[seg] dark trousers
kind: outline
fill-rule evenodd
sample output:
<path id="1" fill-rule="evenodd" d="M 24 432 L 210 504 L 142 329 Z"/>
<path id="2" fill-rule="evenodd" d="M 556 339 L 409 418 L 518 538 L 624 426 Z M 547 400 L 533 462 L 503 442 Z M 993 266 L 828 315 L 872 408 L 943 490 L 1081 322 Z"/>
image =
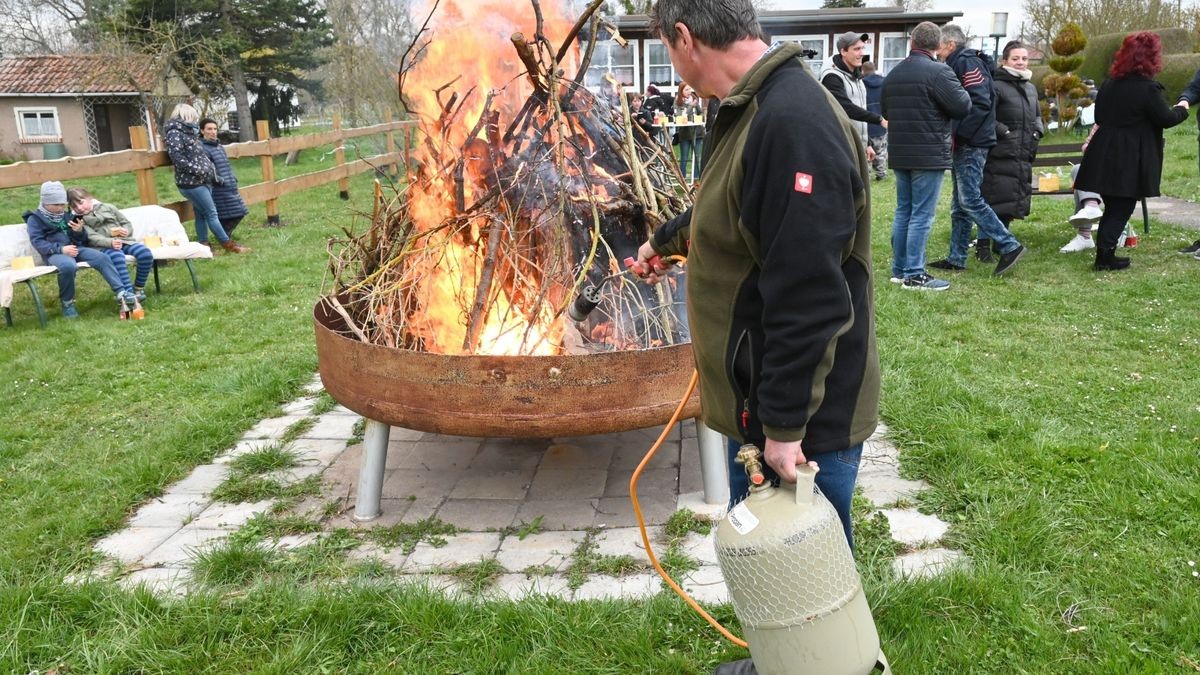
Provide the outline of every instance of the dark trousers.
<path id="1" fill-rule="evenodd" d="M 1116 247 L 1122 233 L 1138 202 L 1138 198 L 1126 197 L 1120 197 L 1102 194 L 1105 210 L 1099 222 L 1097 244 L 1098 248 L 1111 249 Z"/>

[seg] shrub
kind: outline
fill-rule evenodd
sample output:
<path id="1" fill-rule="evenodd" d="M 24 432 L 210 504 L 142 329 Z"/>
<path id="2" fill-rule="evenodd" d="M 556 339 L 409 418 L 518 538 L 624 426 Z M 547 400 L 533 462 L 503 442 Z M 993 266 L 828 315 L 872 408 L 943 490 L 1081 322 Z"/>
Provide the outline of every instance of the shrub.
<path id="1" fill-rule="evenodd" d="M 1196 73 L 1200 68 L 1200 54 L 1174 54 L 1164 57 L 1164 66 L 1163 70 L 1156 79 L 1164 85 L 1168 103 L 1173 104 L 1178 98 L 1183 89 L 1187 87 Z"/>

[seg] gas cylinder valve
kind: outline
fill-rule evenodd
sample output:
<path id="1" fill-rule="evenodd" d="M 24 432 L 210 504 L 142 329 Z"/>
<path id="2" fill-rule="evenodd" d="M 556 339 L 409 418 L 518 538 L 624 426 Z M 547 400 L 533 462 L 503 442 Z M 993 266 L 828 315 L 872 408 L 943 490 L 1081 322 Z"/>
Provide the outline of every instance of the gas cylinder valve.
<path id="1" fill-rule="evenodd" d="M 760 460 L 761 452 L 758 447 L 752 444 L 743 444 L 735 457 L 735 461 L 743 465 L 751 483 L 756 486 L 763 484 L 765 479 L 762 469 L 762 464 Z"/>

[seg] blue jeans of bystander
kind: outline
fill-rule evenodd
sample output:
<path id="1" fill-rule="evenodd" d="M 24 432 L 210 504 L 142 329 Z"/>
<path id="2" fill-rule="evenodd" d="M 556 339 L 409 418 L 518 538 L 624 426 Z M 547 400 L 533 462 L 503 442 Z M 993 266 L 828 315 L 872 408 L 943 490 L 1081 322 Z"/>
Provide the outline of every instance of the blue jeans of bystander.
<path id="1" fill-rule="evenodd" d="M 893 252 L 892 277 L 902 279 L 915 277 L 925 273 L 925 251 L 935 213 L 944 174 L 944 170 L 917 170 L 895 169 L 897 200 L 895 216 L 892 227 L 892 244 Z"/>
<path id="2" fill-rule="evenodd" d="M 98 249 L 79 247 L 78 257 L 74 257 L 64 254 L 55 254 L 50 256 L 47 262 L 58 270 L 59 297 L 61 302 L 66 303 L 73 301 L 76 295 L 75 280 L 79 263 L 86 263 L 100 274 L 116 293 L 121 292 L 124 288 L 118 273 L 112 262 L 106 254 Z"/>
<path id="3" fill-rule="evenodd" d="M 216 236 L 219 242 L 223 244 L 230 239 L 221 225 L 209 186 L 202 185 L 194 187 L 178 187 L 179 191 L 191 204 L 195 212 L 195 226 L 197 241 L 203 243 L 208 241 L 209 230 Z"/>
<path id="4" fill-rule="evenodd" d="M 971 146 L 959 146 L 954 153 L 952 174 L 954 186 L 951 209 L 951 236 L 948 260 L 955 265 L 966 266 L 968 247 L 972 240 L 972 224 L 978 226 L 979 238 L 991 240 L 1001 253 L 1005 254 L 1017 249 L 1020 245 L 1016 238 L 1010 233 L 981 195 L 984 168 L 990 149 Z"/>

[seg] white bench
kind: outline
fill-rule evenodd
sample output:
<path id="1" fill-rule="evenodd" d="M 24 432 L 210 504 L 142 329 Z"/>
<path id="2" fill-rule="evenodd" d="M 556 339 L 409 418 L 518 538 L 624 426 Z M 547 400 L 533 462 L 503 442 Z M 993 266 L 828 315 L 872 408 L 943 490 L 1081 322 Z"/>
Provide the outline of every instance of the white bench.
<path id="1" fill-rule="evenodd" d="M 163 243 L 150 249 L 154 256 L 154 280 L 156 292 L 161 292 L 158 269 L 160 261 L 183 260 L 189 272 L 195 292 L 200 293 L 199 281 L 191 260 L 212 257 L 212 252 L 207 246 L 190 241 L 175 211 L 156 205 L 147 205 L 121 209 L 133 226 L 132 238 L 142 242 L 148 237 L 158 237 Z M 29 288 L 41 324 L 44 328 L 48 324 L 45 311 L 33 280 L 39 277 L 57 273 L 57 268 L 46 264 L 29 240 L 25 224 L 0 226 L 0 304 L 4 309 L 6 325 L 12 326 L 11 305 L 15 284 L 24 283 Z M 12 270 L 13 258 L 29 256 L 34 262 L 32 269 Z M 88 268 L 87 263 L 79 263 L 80 268 Z M 127 256 L 127 262 L 133 262 L 132 257 Z"/>

